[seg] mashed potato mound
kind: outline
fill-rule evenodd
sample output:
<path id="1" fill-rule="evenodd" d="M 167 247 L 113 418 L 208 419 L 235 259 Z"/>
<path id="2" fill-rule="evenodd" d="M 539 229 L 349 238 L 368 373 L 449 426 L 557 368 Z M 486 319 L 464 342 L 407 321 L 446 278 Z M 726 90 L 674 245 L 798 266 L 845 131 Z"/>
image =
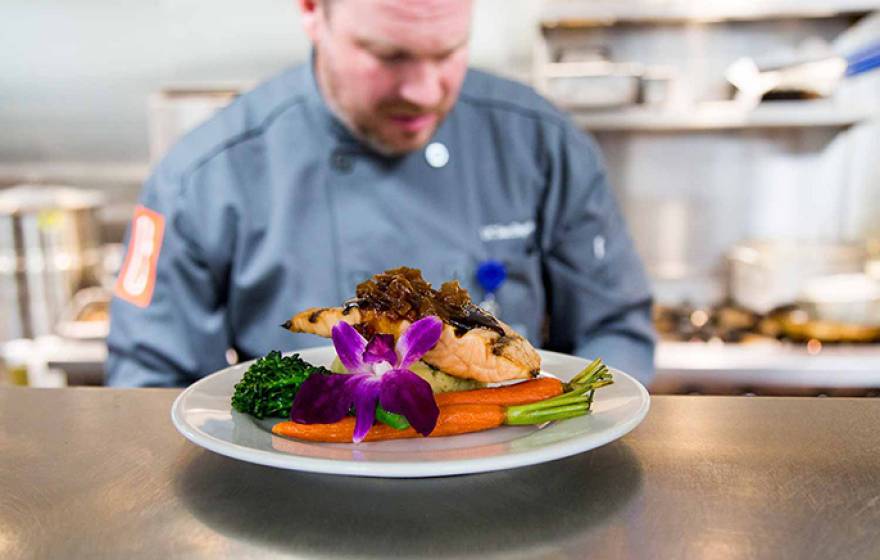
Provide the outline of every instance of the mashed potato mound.
<path id="1" fill-rule="evenodd" d="M 432 367 L 423 361 L 418 361 L 410 366 L 410 370 L 424 379 L 430 384 L 434 393 L 438 393 L 467 390 L 480 388 L 486 385 L 475 380 L 458 378 L 445 373 Z M 340 361 L 337 356 L 331 365 L 329 369 L 335 373 L 349 373 Z"/>

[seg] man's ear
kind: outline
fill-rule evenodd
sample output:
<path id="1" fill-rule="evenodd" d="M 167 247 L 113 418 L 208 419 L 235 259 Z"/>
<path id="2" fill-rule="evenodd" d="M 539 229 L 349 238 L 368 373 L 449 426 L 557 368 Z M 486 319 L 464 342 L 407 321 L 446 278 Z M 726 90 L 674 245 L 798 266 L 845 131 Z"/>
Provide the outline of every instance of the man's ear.
<path id="1" fill-rule="evenodd" d="M 307 35 L 314 44 L 317 40 L 319 28 L 323 24 L 324 16 L 324 10 L 321 0 L 298 0 L 301 13 L 302 23 L 304 29 Z"/>

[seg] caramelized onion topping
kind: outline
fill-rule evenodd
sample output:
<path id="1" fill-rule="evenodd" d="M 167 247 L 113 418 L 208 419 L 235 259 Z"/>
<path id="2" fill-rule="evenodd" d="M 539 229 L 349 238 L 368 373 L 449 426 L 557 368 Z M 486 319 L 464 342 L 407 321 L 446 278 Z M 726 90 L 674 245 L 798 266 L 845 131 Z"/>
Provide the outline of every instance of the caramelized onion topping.
<path id="1" fill-rule="evenodd" d="M 475 328 L 485 328 L 497 332 L 500 336 L 504 336 L 504 331 L 496 319 L 490 314 L 472 303 L 469 293 L 455 281 L 444 282 L 439 291 L 433 289 L 431 285 L 423 279 L 420 270 L 406 267 L 400 267 L 376 275 L 358 285 L 356 291 L 356 297 L 346 302 L 344 309 L 355 307 L 365 310 L 371 310 L 388 316 L 392 319 L 414 322 L 426 316 L 435 315 L 455 328 L 456 335 L 460 336 Z"/>

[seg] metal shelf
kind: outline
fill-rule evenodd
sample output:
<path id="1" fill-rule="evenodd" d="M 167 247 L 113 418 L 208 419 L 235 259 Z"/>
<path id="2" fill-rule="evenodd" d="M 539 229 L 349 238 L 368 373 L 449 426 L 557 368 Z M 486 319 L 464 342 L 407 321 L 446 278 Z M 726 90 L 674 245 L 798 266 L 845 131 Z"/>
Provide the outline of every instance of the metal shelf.
<path id="1" fill-rule="evenodd" d="M 0 184 L 64 182 L 90 184 L 141 184 L 149 174 L 150 166 L 145 163 L 99 162 L 47 162 L 36 161 L 32 162 L 9 163 L 0 162 Z"/>
<path id="2" fill-rule="evenodd" d="M 880 9 L 880 1 L 874 0 L 773 0 L 765 2 L 686 2 L 682 1 L 652 2 L 618 2 L 606 0 L 595 1 L 575 0 L 552 0 L 544 3 L 540 23 L 544 29 L 605 27 L 621 24 L 673 24 L 710 23 L 732 21 L 753 21 L 770 19 L 823 18 L 850 15 L 862 15 Z"/>
<path id="3" fill-rule="evenodd" d="M 769 102 L 751 110 L 745 110 L 734 102 L 703 103 L 690 110 L 667 110 L 645 107 L 635 107 L 612 110 L 571 110 L 572 117 L 579 126 L 590 131 L 703 131 L 733 129 L 823 127 L 846 127 L 872 118 L 875 114 L 872 110 L 855 107 L 848 107 L 824 101 L 795 101 L 791 102 Z"/>

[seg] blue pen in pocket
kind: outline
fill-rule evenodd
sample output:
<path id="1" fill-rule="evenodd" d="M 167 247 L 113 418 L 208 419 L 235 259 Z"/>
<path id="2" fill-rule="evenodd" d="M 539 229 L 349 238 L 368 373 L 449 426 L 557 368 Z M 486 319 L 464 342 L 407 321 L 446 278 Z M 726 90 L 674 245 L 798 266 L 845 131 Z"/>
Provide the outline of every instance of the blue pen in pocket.
<path id="1" fill-rule="evenodd" d="M 480 263 L 476 271 L 476 279 L 483 291 L 483 301 L 477 305 L 496 317 L 500 319 L 500 308 L 496 298 L 496 294 L 506 279 L 507 275 L 506 267 L 503 262 L 496 260 L 487 260 Z"/>

